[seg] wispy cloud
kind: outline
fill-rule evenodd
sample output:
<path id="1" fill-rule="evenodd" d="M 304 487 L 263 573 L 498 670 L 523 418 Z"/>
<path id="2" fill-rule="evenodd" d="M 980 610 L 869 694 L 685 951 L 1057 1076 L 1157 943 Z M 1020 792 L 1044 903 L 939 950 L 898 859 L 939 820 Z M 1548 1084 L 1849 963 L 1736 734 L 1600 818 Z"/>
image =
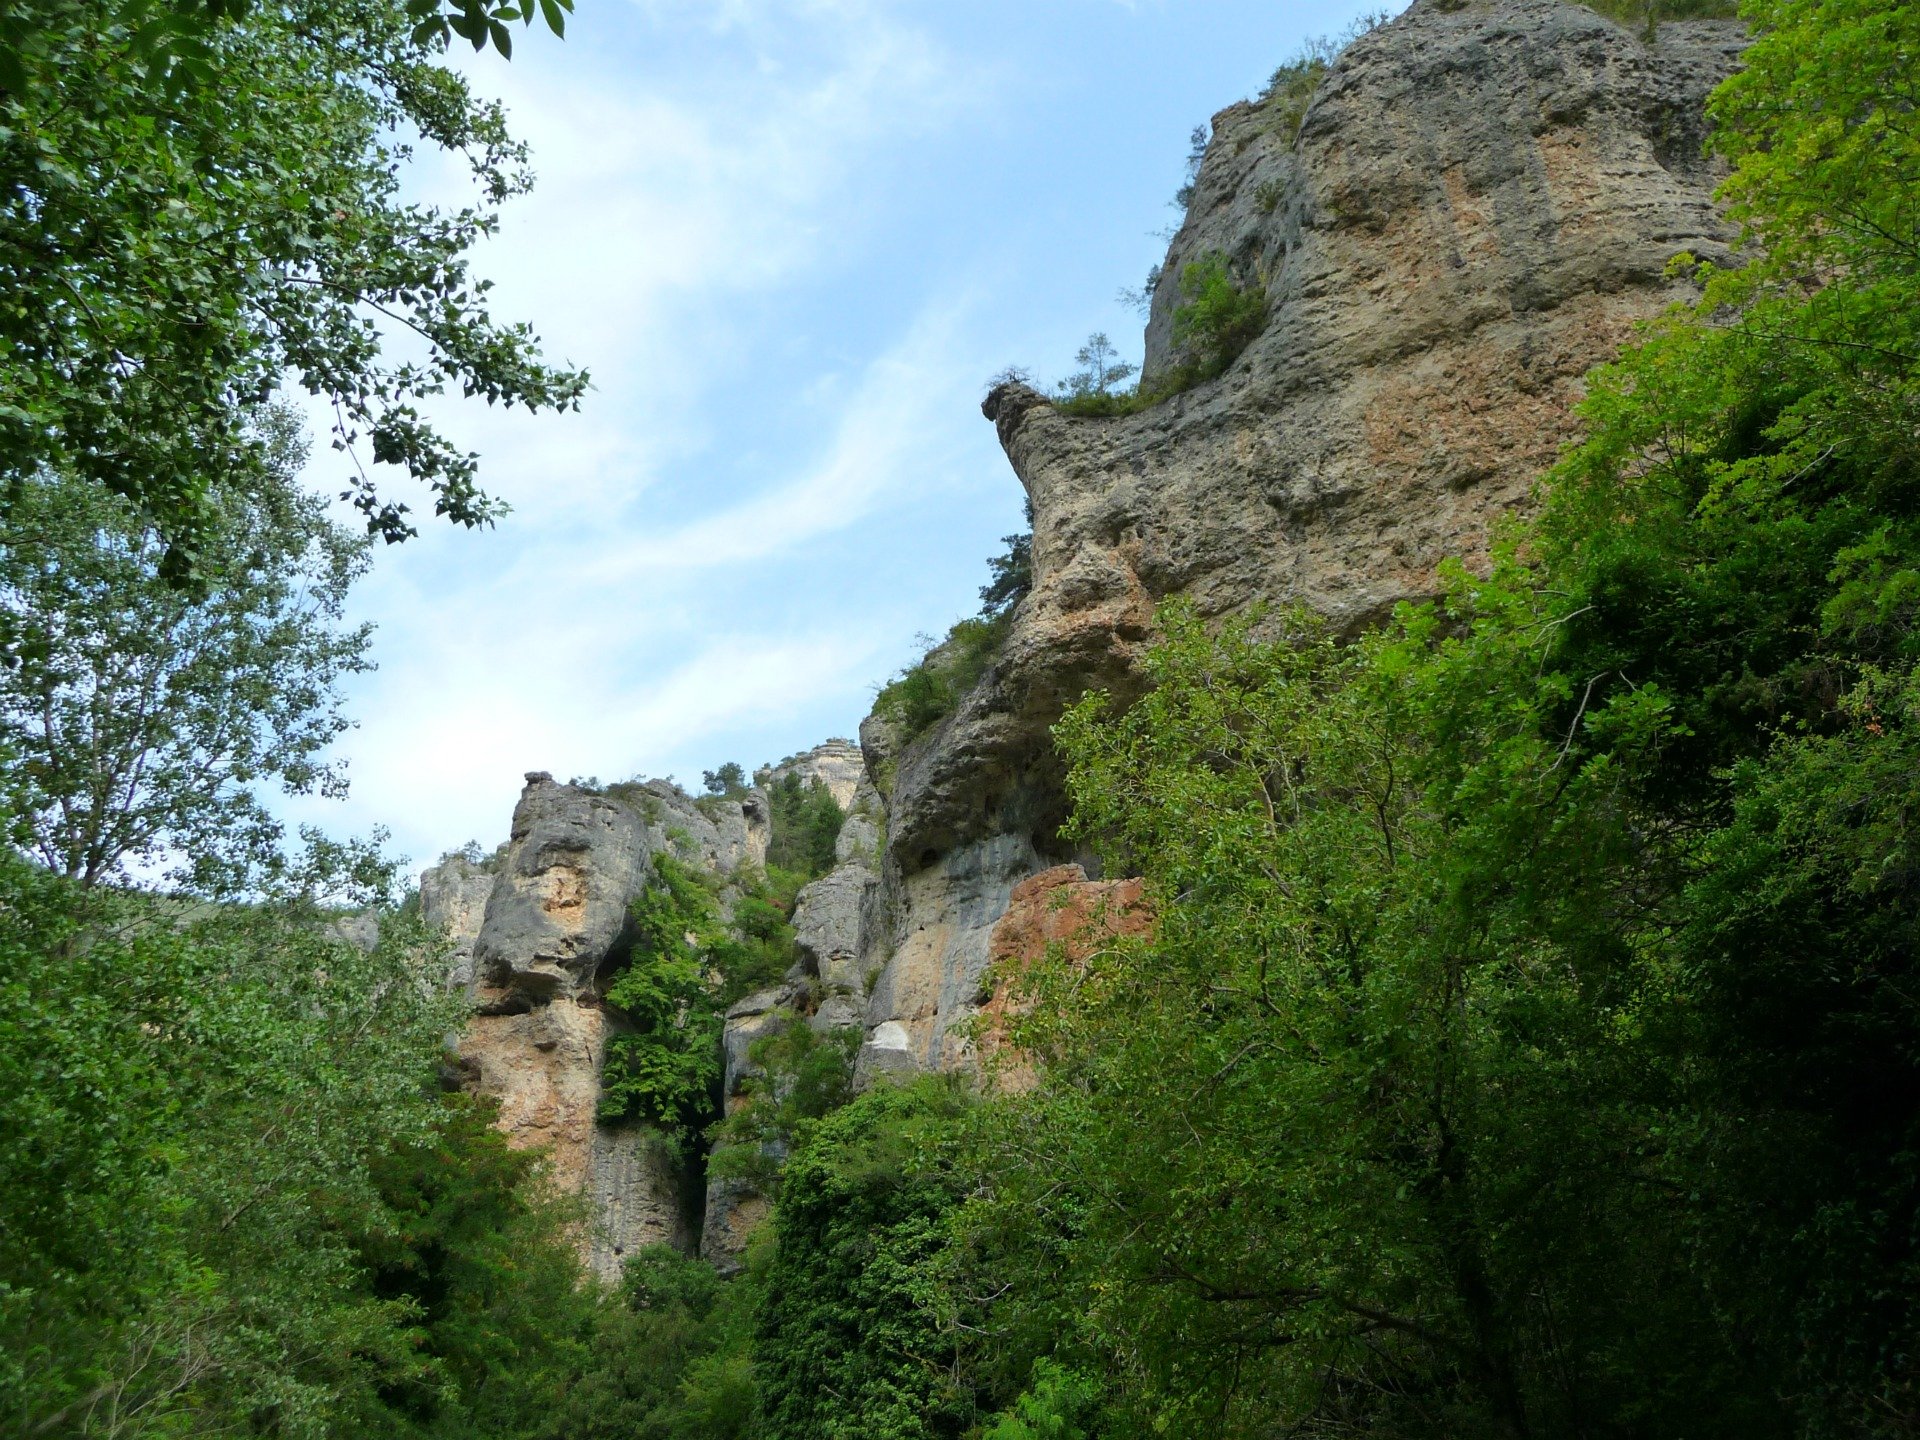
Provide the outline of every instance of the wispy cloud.
<path id="1" fill-rule="evenodd" d="M 924 312 L 897 344 L 871 364 L 852 394 L 838 402 L 838 425 L 824 456 L 817 463 L 747 499 L 664 533 L 644 536 L 581 572 L 590 583 L 612 583 L 650 570 L 731 566 L 801 547 L 823 535 L 860 522 L 890 498 L 935 484 L 953 459 L 945 442 L 956 417 L 968 418 L 968 396 L 978 387 L 972 367 L 954 363 L 960 304 L 943 301 Z"/>

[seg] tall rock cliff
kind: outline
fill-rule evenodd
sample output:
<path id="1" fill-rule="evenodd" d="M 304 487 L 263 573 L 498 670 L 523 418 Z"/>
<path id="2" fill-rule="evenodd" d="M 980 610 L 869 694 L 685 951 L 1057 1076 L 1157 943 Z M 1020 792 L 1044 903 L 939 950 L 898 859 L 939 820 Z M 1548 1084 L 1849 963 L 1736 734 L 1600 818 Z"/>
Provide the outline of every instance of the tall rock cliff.
<path id="1" fill-rule="evenodd" d="M 722 876 L 765 861 L 769 815 L 764 795 L 696 804 L 670 783 L 657 781 L 596 791 L 529 773 L 502 854 L 491 865 L 453 856 L 421 877 L 422 914 L 447 932 L 451 947 L 448 982 L 466 991 L 475 1013 L 455 1046 L 463 1084 L 499 1105 L 499 1123 L 515 1146 L 545 1150 L 557 1188 L 586 1198 L 591 1219 L 582 1246 L 592 1269 L 613 1278 L 627 1253 L 652 1242 L 692 1248 L 705 1200 L 698 1179 L 644 1126 L 603 1123 L 598 1111 L 608 1041 L 625 1023 L 603 1000 L 606 979 L 625 961 L 632 942 L 631 903 L 652 878 L 654 856 L 668 852 Z"/>
<path id="2" fill-rule="evenodd" d="M 1048 728 L 1088 688 L 1132 697 L 1159 601 L 1181 595 L 1212 618 L 1298 600 L 1352 631 L 1433 590 L 1442 559 L 1484 560 L 1491 532 L 1572 436 L 1582 375 L 1687 289 L 1667 268 L 1678 251 L 1725 259 L 1730 232 L 1713 207 L 1714 170 L 1702 156 L 1704 97 L 1735 66 L 1744 36 L 1733 21 L 1668 22 L 1651 39 L 1562 0 L 1419 0 L 1405 15 L 1359 39 L 1328 68 L 1305 106 L 1286 93 L 1217 114 L 1185 222 L 1172 242 L 1147 329 L 1146 382 L 1161 381 L 1176 365 L 1174 312 L 1185 265 L 1218 255 L 1240 285 L 1265 287 L 1266 326 L 1224 374 L 1129 417 L 1075 418 L 1023 383 L 996 387 L 983 407 L 1034 507 L 1033 583 L 994 662 L 949 718 L 908 742 L 876 715 L 862 724 L 860 747 L 836 740 L 759 773 L 762 784 L 819 779 L 847 815 L 834 868 L 800 893 L 793 917 L 800 960 L 781 982 L 734 1004 L 725 1021 L 724 1105 L 736 1105 L 752 1073 L 751 1042 L 795 1013 L 820 1030 L 858 1031 L 862 1077 L 976 1066 L 970 1022 L 986 1007 L 989 1044 L 997 1011 L 984 987 L 990 963 L 1056 936 L 1058 914 L 1112 915 L 1124 927 L 1148 923 L 1138 901 L 1061 844 L 1062 776 Z M 730 1265 L 767 1205 L 748 1189 L 677 1170 L 644 1133 L 596 1120 L 600 1068 L 618 1018 L 601 1001 L 604 978 L 624 960 L 628 908 L 661 850 L 676 847 L 719 876 L 766 859 L 768 798 L 698 806 L 663 781 L 594 794 L 531 775 L 496 868 L 455 858 L 423 879 L 423 905 L 453 938 L 453 978 L 473 996 L 475 1016 L 458 1047 L 469 1085 L 496 1098 L 513 1143 L 549 1147 L 559 1182 L 592 1202 L 591 1259 L 606 1274 L 636 1245 L 663 1239 Z"/>
<path id="3" fill-rule="evenodd" d="M 1073 418 L 1021 383 L 997 387 L 983 406 L 1034 508 L 1034 583 L 995 665 L 949 719 L 897 754 L 875 721 L 861 735 L 895 774 L 873 963 L 881 964 L 862 1061 L 868 1072 L 968 1064 L 961 1026 L 978 1006 L 992 929 L 1018 881 L 1069 856 L 1054 837 L 1063 815 L 1061 777 L 1047 727 L 1089 687 L 1130 696 L 1158 601 L 1183 594 L 1207 617 L 1300 600 L 1352 629 L 1433 591 L 1442 558 L 1483 558 L 1495 519 L 1518 505 L 1570 437 L 1582 375 L 1686 289 L 1666 271 L 1676 252 L 1725 259 L 1730 232 L 1713 207 L 1714 170 L 1702 154 L 1704 97 L 1734 67 L 1744 36 L 1736 21 L 1665 23 L 1653 40 L 1558 0 L 1427 0 L 1355 42 L 1331 65 L 1302 114 L 1285 95 L 1219 112 L 1183 225 L 1172 242 L 1147 331 L 1146 381 L 1168 372 L 1181 270 L 1202 256 L 1221 255 L 1241 285 L 1264 285 L 1270 304 L 1266 327 L 1224 375 L 1131 417 Z"/>

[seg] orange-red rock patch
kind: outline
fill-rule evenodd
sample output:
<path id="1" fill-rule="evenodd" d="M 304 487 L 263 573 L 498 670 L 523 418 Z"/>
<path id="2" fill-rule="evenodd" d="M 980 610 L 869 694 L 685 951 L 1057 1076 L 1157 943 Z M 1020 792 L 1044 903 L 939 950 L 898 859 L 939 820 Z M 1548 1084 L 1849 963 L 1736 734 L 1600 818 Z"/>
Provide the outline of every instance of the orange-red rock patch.
<path id="1" fill-rule="evenodd" d="M 1023 1009 L 1015 994 L 1017 978 L 1045 956 L 1050 946 L 1059 945 L 1069 961 L 1077 964 L 1114 939 L 1151 934 L 1156 917 L 1139 878 L 1090 881 L 1080 865 L 1056 866 L 1020 882 L 1012 891 L 1007 911 L 993 927 L 988 950 L 1000 982 L 980 1010 L 979 1050 L 992 1085 L 1004 1091 L 1024 1091 L 1038 1083 L 1034 1064 L 1007 1039 L 1008 1022 Z"/>

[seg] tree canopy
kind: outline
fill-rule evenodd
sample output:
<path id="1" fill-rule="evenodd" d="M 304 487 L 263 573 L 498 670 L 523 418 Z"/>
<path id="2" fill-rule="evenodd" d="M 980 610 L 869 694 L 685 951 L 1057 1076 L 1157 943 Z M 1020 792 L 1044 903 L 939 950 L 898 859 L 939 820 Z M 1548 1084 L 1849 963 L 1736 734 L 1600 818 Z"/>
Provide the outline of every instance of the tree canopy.
<path id="1" fill-rule="evenodd" d="M 277 783 L 292 792 L 340 790 L 345 776 L 325 752 L 348 723 L 340 711 L 336 681 L 367 666 L 368 625 L 345 625 L 341 611 L 349 587 L 366 565 L 366 542 L 326 519 L 323 502 L 301 491 L 296 478 L 305 453 L 293 415 L 273 410 L 264 415 L 263 464 L 253 489 L 226 504 L 203 533 L 197 594 L 165 579 L 165 547 L 131 503 L 89 482 L 46 473 L 17 483 L 0 529 L 0 600 L 14 632 L 14 664 L 0 670 L 0 741 L 8 758 L 3 790 L 30 848 L 49 868 L 89 885 L 139 869 L 160 872 L 203 892 L 231 892 L 277 861 L 281 831 L 255 794 L 259 783 Z"/>
<path id="2" fill-rule="evenodd" d="M 500 107 L 476 100 L 463 79 L 438 61 L 447 30 L 410 0 L 194 8 L 141 0 L 28 0 L 7 10 L 7 74 L 0 74 L 0 479 L 7 487 L 49 472 L 97 485 L 134 503 L 168 541 L 167 574 L 187 580 L 222 503 L 255 487 L 264 455 L 256 415 L 288 378 L 332 406 L 345 493 L 386 541 L 412 534 L 411 506 L 379 478 L 379 466 L 427 485 L 435 513 L 466 526 L 486 523 L 497 511 L 477 483 L 477 459 L 440 434 L 419 405 L 450 386 L 492 404 L 564 409 L 578 403 L 586 375 L 542 363 L 530 327 L 493 321 L 467 252 L 497 226 L 500 204 L 530 184 L 523 150 L 509 137 Z M 421 204 L 405 195 L 407 165 L 421 144 L 464 160 L 473 198 L 454 209 Z"/>

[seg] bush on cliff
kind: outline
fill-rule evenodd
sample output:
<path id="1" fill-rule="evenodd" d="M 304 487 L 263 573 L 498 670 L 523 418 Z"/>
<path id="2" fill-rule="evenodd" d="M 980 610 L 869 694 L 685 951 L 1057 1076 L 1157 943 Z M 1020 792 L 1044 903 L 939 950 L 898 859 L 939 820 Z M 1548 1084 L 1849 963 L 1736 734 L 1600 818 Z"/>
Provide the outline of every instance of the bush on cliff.
<path id="1" fill-rule="evenodd" d="M 768 788 L 771 811 L 770 834 L 767 862 L 770 871 L 785 871 L 803 884 L 826 873 L 835 864 L 835 845 L 845 817 L 828 788 L 817 777 L 805 782 L 797 772 L 789 771 Z"/>
<path id="2" fill-rule="evenodd" d="M 873 712 L 897 725 L 902 742 L 917 738 L 956 710 L 960 702 L 987 671 L 1009 631 L 1012 611 L 1008 609 L 992 616 L 975 616 L 956 622 L 942 641 L 929 647 L 921 660 L 879 690 Z"/>
<path id="3" fill-rule="evenodd" d="M 654 856 L 654 877 L 630 907 L 634 937 L 629 959 L 603 993 L 628 1027 L 610 1038 L 601 1083 L 599 1114 L 606 1121 L 637 1120 L 656 1128 L 679 1153 L 692 1153 L 716 1118 L 722 1070 L 721 1039 L 727 1006 L 780 980 L 798 958 L 790 916 L 802 874 L 771 867 L 765 876 L 743 869 L 725 880 L 664 852 Z M 789 776 L 803 807 L 821 799 L 839 817 L 830 795 L 816 783 L 814 792 L 799 791 L 797 777 Z"/>
<path id="4" fill-rule="evenodd" d="M 919 737 L 956 710 L 964 697 L 988 671 L 1010 634 L 1014 613 L 1033 586 L 1032 533 L 1033 513 L 1030 499 L 1024 508 L 1028 531 L 1003 537 L 1004 551 L 988 560 L 990 579 L 980 590 L 980 613 L 955 623 L 942 641 L 930 644 L 920 660 L 880 688 L 872 712 L 895 726 L 901 744 Z"/>
<path id="5" fill-rule="evenodd" d="M 1136 413 L 1223 374 L 1267 324 L 1268 298 L 1263 284 L 1241 285 L 1235 280 L 1226 257 L 1214 251 L 1184 265 L 1179 280 L 1183 303 L 1175 308 L 1173 332 L 1175 363 L 1150 385 L 1142 383 L 1125 390 L 1088 388 L 1079 393 L 1067 393 L 1053 402 L 1062 413 L 1078 416 L 1116 416 Z"/>

